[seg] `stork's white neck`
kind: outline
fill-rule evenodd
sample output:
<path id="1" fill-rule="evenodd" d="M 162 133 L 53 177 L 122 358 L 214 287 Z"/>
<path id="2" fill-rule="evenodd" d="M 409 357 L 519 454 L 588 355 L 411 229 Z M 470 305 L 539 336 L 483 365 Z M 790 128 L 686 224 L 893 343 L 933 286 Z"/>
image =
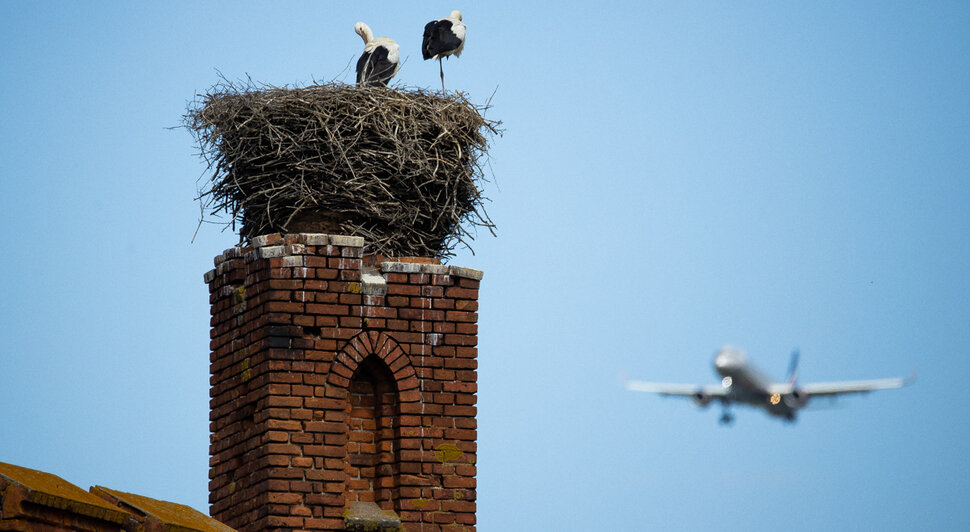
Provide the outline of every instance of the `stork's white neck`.
<path id="1" fill-rule="evenodd" d="M 355 25 L 355 32 L 360 35 L 363 40 L 366 44 L 374 39 L 374 35 L 372 31 L 367 24 L 358 21 Z"/>

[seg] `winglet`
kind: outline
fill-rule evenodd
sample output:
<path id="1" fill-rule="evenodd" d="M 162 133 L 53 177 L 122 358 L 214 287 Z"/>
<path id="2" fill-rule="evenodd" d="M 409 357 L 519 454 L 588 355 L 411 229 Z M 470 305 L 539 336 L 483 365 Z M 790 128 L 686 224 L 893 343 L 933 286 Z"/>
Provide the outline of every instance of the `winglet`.
<path id="1" fill-rule="evenodd" d="M 797 380 L 797 368 L 800 354 L 797 348 L 792 351 L 789 367 L 786 381 L 789 385 L 794 386 Z"/>
<path id="2" fill-rule="evenodd" d="M 903 379 L 902 384 L 903 382 L 903 386 L 907 386 L 910 385 L 916 381 L 917 377 L 918 369 L 918 365 L 914 367 L 914 369 L 912 375 Z"/>

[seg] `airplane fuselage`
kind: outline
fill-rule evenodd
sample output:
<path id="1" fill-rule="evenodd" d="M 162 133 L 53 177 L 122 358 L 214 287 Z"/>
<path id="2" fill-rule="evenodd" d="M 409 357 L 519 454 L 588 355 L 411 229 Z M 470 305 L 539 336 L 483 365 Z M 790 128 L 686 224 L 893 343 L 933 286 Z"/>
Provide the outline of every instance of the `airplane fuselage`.
<path id="1" fill-rule="evenodd" d="M 804 403 L 792 408 L 780 394 L 773 394 L 769 391 L 774 382 L 751 364 L 743 352 L 732 348 L 722 348 L 714 358 L 714 368 L 716 373 L 722 377 L 722 386 L 726 388 L 727 394 L 722 401 L 743 403 L 762 408 L 770 414 L 790 421 L 795 419 L 797 409 L 805 404 Z"/>

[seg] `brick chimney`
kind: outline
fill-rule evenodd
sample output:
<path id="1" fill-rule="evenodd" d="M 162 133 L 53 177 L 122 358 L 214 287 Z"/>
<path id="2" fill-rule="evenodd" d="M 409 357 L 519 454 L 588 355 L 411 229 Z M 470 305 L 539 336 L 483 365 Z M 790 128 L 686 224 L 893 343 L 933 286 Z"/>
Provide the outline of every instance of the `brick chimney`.
<path id="1" fill-rule="evenodd" d="M 289 530 L 475 530 L 476 486 L 477 297 L 482 271 L 440 264 L 436 259 L 383 259 L 362 256 L 363 238 L 320 234 L 273 234 L 254 238 L 250 247 L 233 247 L 215 258 L 215 269 L 207 273 L 211 307 L 210 515 L 240 531 Z"/>

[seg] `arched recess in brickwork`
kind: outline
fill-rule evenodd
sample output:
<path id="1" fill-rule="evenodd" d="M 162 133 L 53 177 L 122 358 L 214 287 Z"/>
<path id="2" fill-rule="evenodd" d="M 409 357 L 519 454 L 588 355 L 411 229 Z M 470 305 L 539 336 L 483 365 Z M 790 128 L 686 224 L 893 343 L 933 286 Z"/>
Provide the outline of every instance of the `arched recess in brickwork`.
<path id="1" fill-rule="evenodd" d="M 331 385 L 345 387 L 347 391 L 344 408 L 346 424 L 346 460 L 344 470 L 346 481 L 345 500 L 375 502 L 387 510 L 400 510 L 398 491 L 401 468 L 401 404 L 421 399 L 416 374 L 407 355 L 396 341 L 388 335 L 375 332 L 365 332 L 350 340 L 337 356 L 328 379 Z"/>
<path id="2" fill-rule="evenodd" d="M 346 387 L 349 379 L 357 372 L 362 362 L 369 356 L 375 356 L 383 362 L 392 374 L 399 396 L 399 400 L 403 402 L 415 402 L 420 401 L 420 394 L 418 390 L 418 379 L 409 358 L 402 348 L 392 337 L 385 333 L 373 331 L 365 331 L 350 339 L 334 360 L 331 372 L 328 378 L 328 384 L 342 387 Z"/>

